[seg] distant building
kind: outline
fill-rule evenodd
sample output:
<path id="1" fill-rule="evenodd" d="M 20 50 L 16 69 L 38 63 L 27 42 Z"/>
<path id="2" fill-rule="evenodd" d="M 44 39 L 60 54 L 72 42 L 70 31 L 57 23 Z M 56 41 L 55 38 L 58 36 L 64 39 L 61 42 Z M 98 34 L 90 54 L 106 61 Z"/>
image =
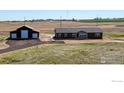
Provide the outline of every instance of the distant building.
<path id="1" fill-rule="evenodd" d="M 56 28 L 55 30 L 55 34 L 54 38 L 57 39 L 102 39 L 103 38 L 103 34 L 102 29 L 98 28 Z"/>
<path id="2" fill-rule="evenodd" d="M 10 39 L 19 39 L 17 40 L 21 39 L 19 40 L 32 39 L 38 39 L 39 37 L 39 32 L 32 28 L 28 26 L 22 26 L 18 28 L 14 31 L 11 31 L 10 34 Z"/>

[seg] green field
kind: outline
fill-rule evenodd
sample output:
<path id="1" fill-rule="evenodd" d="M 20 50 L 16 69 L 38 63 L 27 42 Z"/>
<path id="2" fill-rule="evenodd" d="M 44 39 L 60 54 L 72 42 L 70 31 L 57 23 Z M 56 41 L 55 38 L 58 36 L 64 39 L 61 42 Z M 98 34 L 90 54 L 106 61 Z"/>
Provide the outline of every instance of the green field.
<path id="1" fill-rule="evenodd" d="M 124 19 L 101 19 L 97 20 L 93 19 L 90 19 L 86 20 L 80 20 L 80 22 L 92 23 L 99 22 L 101 23 L 106 22 L 124 22 Z"/>
<path id="2" fill-rule="evenodd" d="M 124 40 L 124 31 L 119 31 L 118 29 L 116 32 L 114 28 L 113 31 L 105 30 L 104 31 L 103 35 L 104 33 L 103 37 L 106 38 L 115 39 L 119 39 Z"/>
<path id="3" fill-rule="evenodd" d="M 0 35 L 0 41 L 4 41 L 7 37 L 8 36 L 2 35 Z"/>
<path id="4" fill-rule="evenodd" d="M 3 64 L 100 64 L 105 62 L 105 63 L 109 64 L 113 64 L 115 63 L 120 64 L 124 63 L 124 43 L 84 43 L 80 44 L 45 44 L 38 46 L 33 47 L 26 49 L 16 51 L 1 55 L 0 58 L 0 63 Z"/>

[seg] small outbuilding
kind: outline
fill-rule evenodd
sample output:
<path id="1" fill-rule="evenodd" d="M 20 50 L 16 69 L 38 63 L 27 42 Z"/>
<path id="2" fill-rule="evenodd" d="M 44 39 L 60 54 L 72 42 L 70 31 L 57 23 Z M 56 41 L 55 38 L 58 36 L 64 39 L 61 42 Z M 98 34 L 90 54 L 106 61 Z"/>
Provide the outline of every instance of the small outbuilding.
<path id="1" fill-rule="evenodd" d="M 10 34 L 10 39 L 15 40 L 13 39 L 17 40 L 21 40 L 34 39 L 38 39 L 39 37 L 39 32 L 33 28 L 28 26 L 22 26 L 18 28 L 14 31 L 11 31 Z"/>
<path id="2" fill-rule="evenodd" d="M 55 30 L 55 34 L 54 38 L 57 39 L 102 39 L 103 38 L 103 34 L 102 29 L 98 28 L 56 28 Z"/>

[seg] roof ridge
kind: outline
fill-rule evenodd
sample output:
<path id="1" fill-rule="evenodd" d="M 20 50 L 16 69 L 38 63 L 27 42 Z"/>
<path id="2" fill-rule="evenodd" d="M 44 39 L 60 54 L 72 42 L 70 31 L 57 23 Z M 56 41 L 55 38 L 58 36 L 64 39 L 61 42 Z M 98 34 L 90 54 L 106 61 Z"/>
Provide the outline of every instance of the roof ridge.
<path id="1" fill-rule="evenodd" d="M 23 27 L 26 27 L 36 31 L 40 31 L 39 30 L 32 27 L 33 26 L 25 25 L 21 25 L 23 26 L 19 26 L 16 30 Z"/>

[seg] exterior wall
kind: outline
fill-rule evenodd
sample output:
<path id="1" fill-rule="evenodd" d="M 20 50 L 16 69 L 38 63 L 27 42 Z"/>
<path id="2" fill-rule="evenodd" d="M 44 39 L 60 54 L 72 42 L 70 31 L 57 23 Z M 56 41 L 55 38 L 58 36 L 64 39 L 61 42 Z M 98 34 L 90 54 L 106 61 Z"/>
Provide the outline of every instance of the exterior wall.
<path id="1" fill-rule="evenodd" d="M 55 33 L 55 38 L 58 39 L 102 39 L 102 35 L 103 36 L 101 32 L 100 32 L 98 36 L 97 37 L 96 33 L 87 33 L 86 32 L 87 36 L 86 38 L 79 38 L 79 34 L 81 33 Z M 66 35 L 65 36 L 65 34 L 66 34 Z"/>
<path id="2" fill-rule="evenodd" d="M 102 33 L 98 33 L 100 34 L 98 36 L 97 33 L 88 33 L 88 39 L 102 39 Z"/>
<path id="3" fill-rule="evenodd" d="M 77 37 L 77 33 L 56 33 L 55 36 L 55 38 L 60 39 L 76 39 Z"/>

